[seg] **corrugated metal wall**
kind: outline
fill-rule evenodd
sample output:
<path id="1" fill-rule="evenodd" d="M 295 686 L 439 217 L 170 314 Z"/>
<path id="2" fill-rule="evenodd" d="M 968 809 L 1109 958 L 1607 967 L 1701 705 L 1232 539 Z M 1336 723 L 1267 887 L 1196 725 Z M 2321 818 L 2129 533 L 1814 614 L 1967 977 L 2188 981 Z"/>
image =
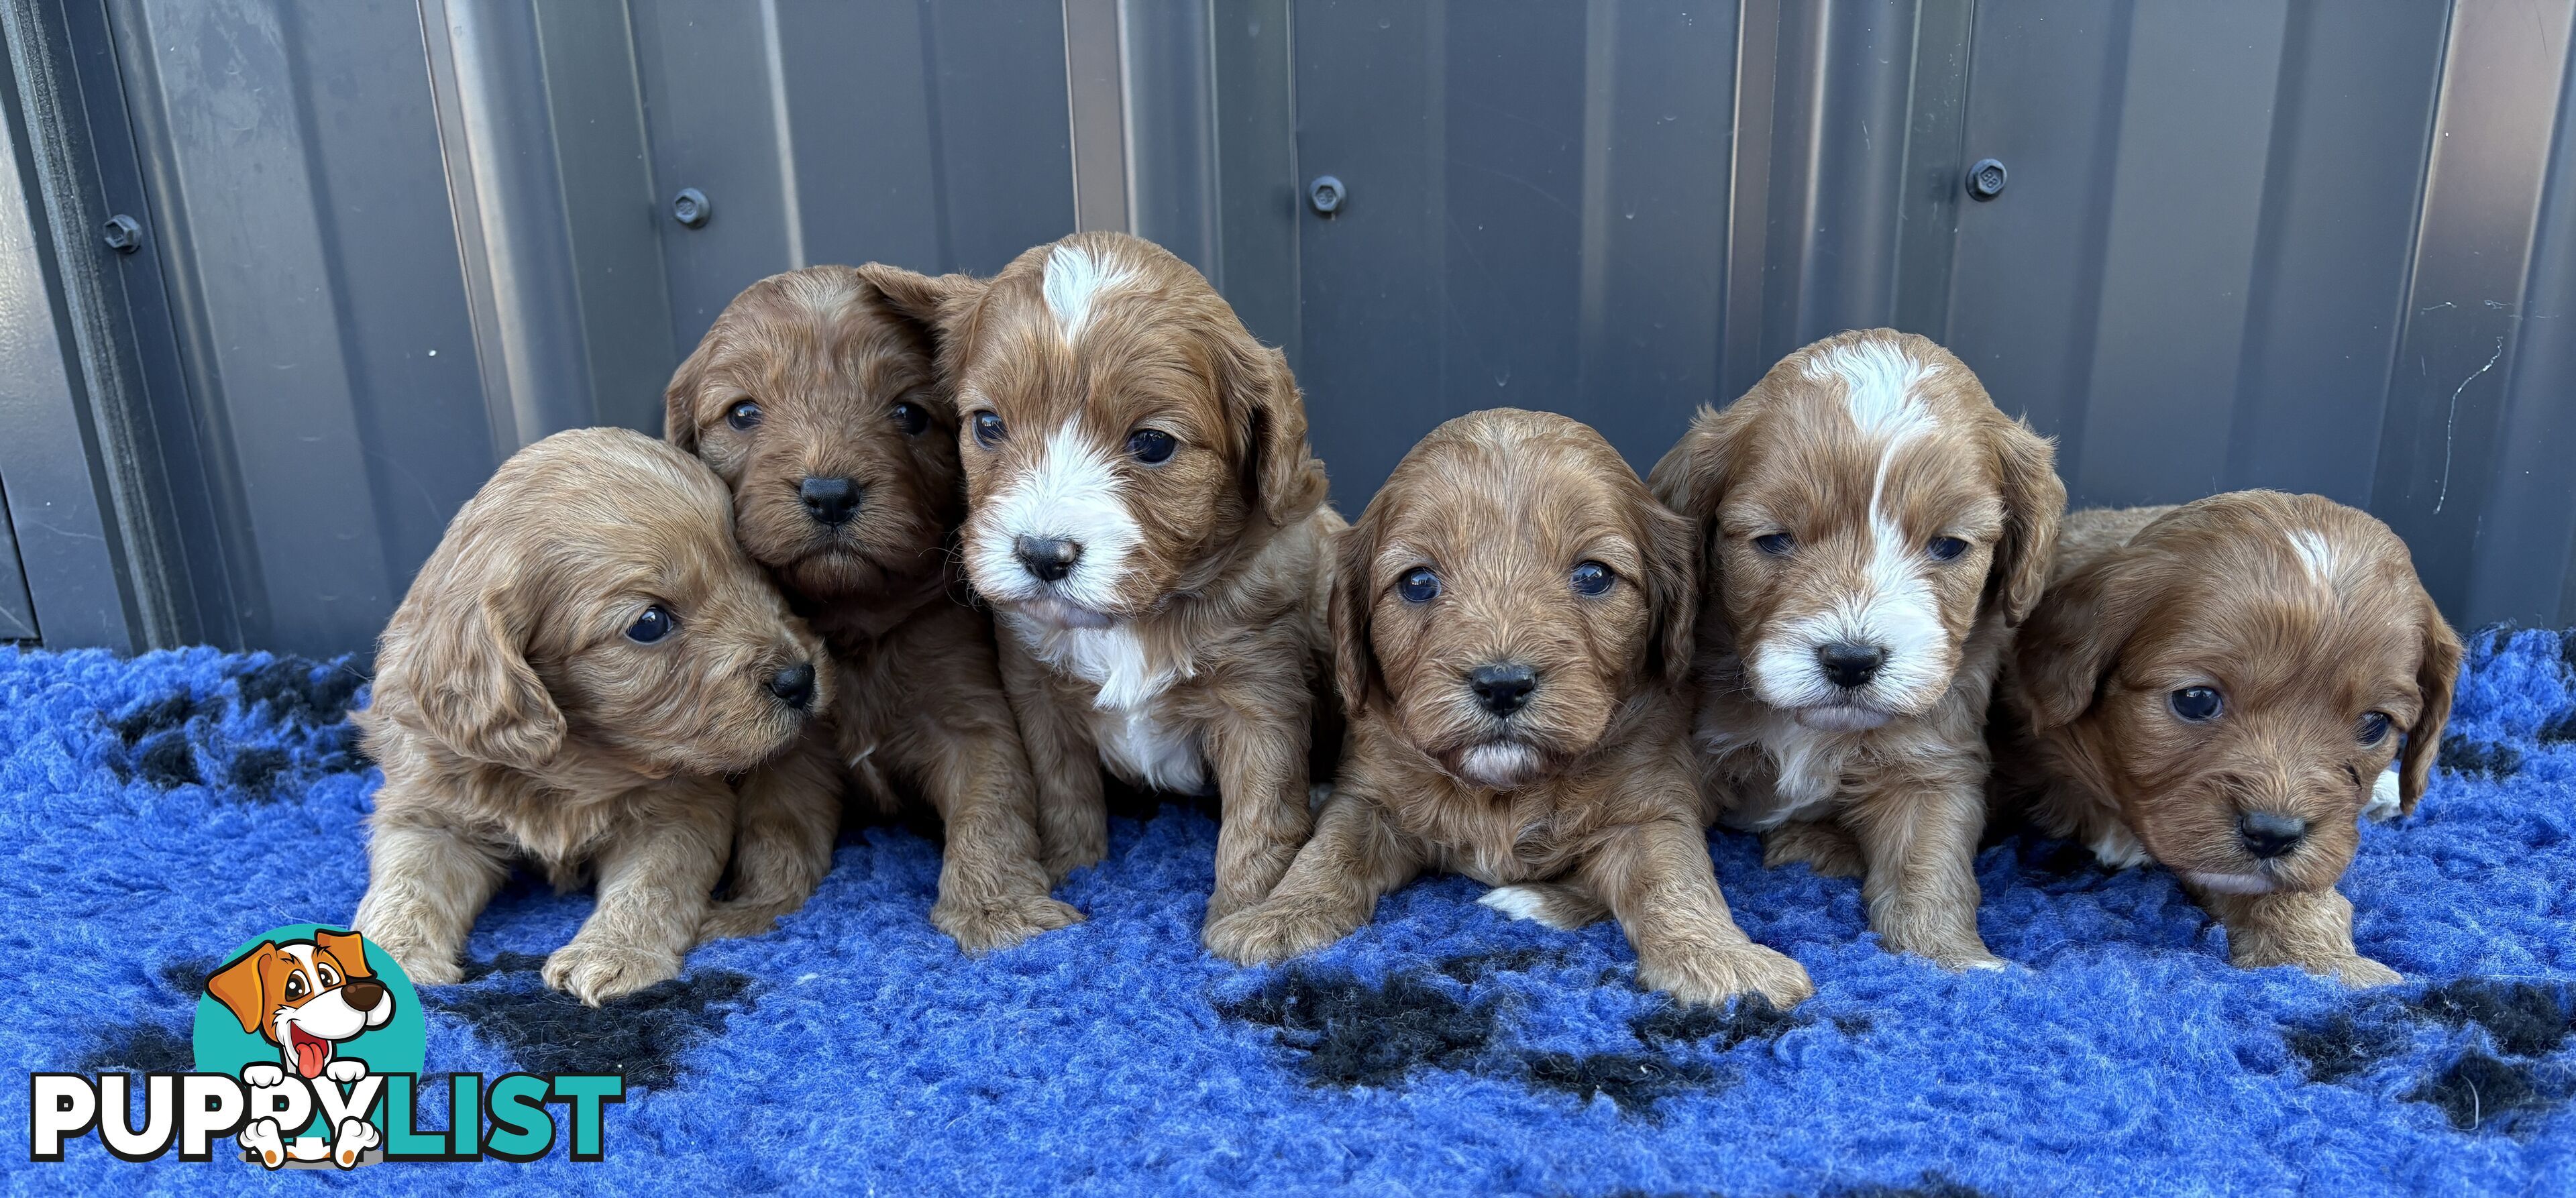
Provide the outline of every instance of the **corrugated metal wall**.
<path id="1" fill-rule="evenodd" d="M 1700 403 L 1726 400 L 1796 344 L 1850 325 L 1893 324 L 1943 338 L 1978 368 L 1999 400 L 2055 435 L 2078 502 L 2162 502 L 2244 485 L 2313 490 L 2375 510 L 2404 533 L 2453 618 L 2576 624 L 2576 349 L 2559 323 L 2576 305 L 2576 88 L 2568 87 L 2572 0 L 2351 5 L 2328 0 L 1742 0 L 1374 0 L 796 0 L 323 4 L 290 0 L 0 0 L 11 164 L 0 190 L 0 637 L 127 648 L 198 641 L 323 653 L 365 646 L 455 508 L 511 448 L 559 427 L 603 421 L 654 429 L 666 372 L 739 286 L 797 263 L 868 260 L 983 272 L 1074 227 L 1132 228 L 1196 262 L 1297 366 L 1341 506 L 1355 511 L 1412 439 L 1445 416 L 1497 403 L 1567 410 L 1646 464 Z M 2002 195 L 1969 200 L 1961 172 L 1987 156 L 2010 169 Z M 1329 173 L 1348 197 L 1328 218 L 1305 195 Z M 101 226 L 120 214 L 135 224 L 134 252 L 107 247 Z M 705 196 L 708 220 L 673 218 L 682 188 Z"/>

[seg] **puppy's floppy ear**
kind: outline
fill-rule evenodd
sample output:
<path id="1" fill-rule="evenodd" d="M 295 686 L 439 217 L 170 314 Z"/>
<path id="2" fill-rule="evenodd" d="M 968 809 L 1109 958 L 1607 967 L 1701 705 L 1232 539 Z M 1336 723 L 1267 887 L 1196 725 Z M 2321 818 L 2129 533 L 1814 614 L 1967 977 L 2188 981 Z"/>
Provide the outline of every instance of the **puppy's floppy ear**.
<path id="1" fill-rule="evenodd" d="M 274 941 L 265 942 L 217 970 L 205 982 L 205 991 L 235 1016 L 244 1032 L 261 1034 L 273 1040 L 273 1033 L 266 1025 L 267 1005 L 263 991 L 263 966 L 278 956 L 279 951 Z"/>
<path id="2" fill-rule="evenodd" d="M 1680 440 L 1656 463 L 1647 476 L 1647 485 L 1658 501 L 1695 524 L 1697 536 L 1704 537 L 1722 499 L 1732 464 L 1733 446 L 1742 421 L 1703 404 Z"/>
<path id="3" fill-rule="evenodd" d="M 1329 592 L 1328 617 L 1334 652 L 1336 681 L 1346 713 L 1354 719 L 1365 711 L 1370 690 L 1378 681 L 1378 665 L 1371 640 L 1374 590 L 1370 572 L 1376 556 L 1376 522 L 1364 511 L 1361 521 L 1336 533 L 1338 543 L 1331 559 L 1337 572 Z"/>
<path id="4" fill-rule="evenodd" d="M 452 579 L 410 624 L 408 638 L 387 645 L 393 660 L 382 663 L 382 674 L 402 679 L 429 730 L 454 751 L 469 758 L 519 769 L 534 768 L 559 752 L 566 733 L 566 721 L 524 656 L 528 632 L 525 616 L 515 616 L 509 588 L 476 577 Z"/>
<path id="5" fill-rule="evenodd" d="M 685 453 L 695 454 L 700 446 L 696 409 L 697 394 L 713 349 L 719 342 L 721 326 L 711 330 L 675 370 L 666 387 L 665 440 Z"/>
<path id="6" fill-rule="evenodd" d="M 2028 720 L 2036 732 L 2071 724 L 2094 704 L 2101 678 L 2114 666 L 2120 650 L 2155 603 L 2161 588 L 2153 580 L 2154 565 L 2146 551 L 2122 550 L 2080 571 L 2048 591 L 2014 641 L 2013 684 L 2025 699 Z"/>
<path id="7" fill-rule="evenodd" d="M 1658 671 L 1667 683 L 1678 685 L 1687 679 L 1693 661 L 1695 624 L 1699 603 L 1699 539 L 1696 524 L 1648 496 L 1639 497 L 1646 510 L 1648 566 L 1644 586 L 1654 617 L 1649 643 L 1649 668 Z"/>
<path id="8" fill-rule="evenodd" d="M 2066 503 L 2066 490 L 2053 468 L 2054 450 L 2052 441 L 2038 435 L 2019 419 L 1995 423 L 1994 441 L 2006 510 L 2005 531 L 1998 545 L 1989 582 L 1989 598 L 2000 606 L 2006 626 L 2016 626 L 2029 616 L 2046 589 L 2055 554 L 2055 546 Z"/>
<path id="9" fill-rule="evenodd" d="M 365 958 L 363 938 L 359 934 L 328 929 L 316 929 L 314 939 L 317 946 L 341 964 L 344 974 L 355 976 L 370 975 L 372 971 Z"/>
<path id="10" fill-rule="evenodd" d="M 2462 642 L 2427 595 L 2422 601 L 2423 645 L 2417 680 L 2421 708 L 2415 721 L 2407 730 L 2400 763 L 2400 815 L 2412 814 L 2427 787 L 2453 701 L 2456 681 L 2463 654 Z"/>
<path id="11" fill-rule="evenodd" d="M 853 269 L 863 287 L 869 290 L 886 310 L 918 331 L 928 345 L 937 346 L 949 320 L 962 313 L 962 302 L 980 291 L 983 283 L 963 274 L 929 276 L 882 263 L 866 263 Z"/>
<path id="12" fill-rule="evenodd" d="M 1248 499 L 1275 526 L 1285 526 L 1312 510 L 1323 498 L 1328 484 L 1322 463 L 1310 454 L 1306 414 L 1296 384 L 1282 351 L 1261 345 L 1238 327 L 1224 335 L 1226 344 L 1219 357 L 1219 385 L 1225 389 L 1225 406 L 1244 451 L 1243 474 Z"/>

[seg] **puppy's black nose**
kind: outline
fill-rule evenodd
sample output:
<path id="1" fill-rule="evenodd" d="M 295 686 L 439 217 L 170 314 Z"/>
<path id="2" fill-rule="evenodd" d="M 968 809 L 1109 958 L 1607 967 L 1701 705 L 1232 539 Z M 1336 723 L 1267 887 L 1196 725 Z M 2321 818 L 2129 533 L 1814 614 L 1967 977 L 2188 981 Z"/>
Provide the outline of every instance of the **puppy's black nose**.
<path id="1" fill-rule="evenodd" d="M 1508 716 L 1525 705 L 1536 686 L 1536 677 L 1531 668 L 1521 663 L 1507 662 L 1476 667 L 1469 675 L 1470 688 L 1485 709 L 1497 716 Z"/>
<path id="2" fill-rule="evenodd" d="M 1836 687 L 1854 689 L 1867 685 L 1886 661 L 1886 653 L 1880 648 L 1844 642 L 1837 642 L 1818 647 L 1817 656 L 1824 674 Z"/>
<path id="3" fill-rule="evenodd" d="M 370 979 L 359 978 L 348 980 L 343 987 L 343 998 L 353 1008 L 362 1012 L 373 1010 L 383 999 L 386 989 L 381 983 Z"/>
<path id="4" fill-rule="evenodd" d="M 856 514 L 861 502 L 862 490 L 853 480 L 845 477 L 806 477 L 800 484 L 798 493 L 804 508 L 815 521 L 830 526 L 838 526 L 847 522 Z"/>
<path id="5" fill-rule="evenodd" d="M 2305 837 L 2309 823 L 2303 819 L 2266 812 L 2247 812 L 2239 818 L 2239 829 L 2241 838 L 2248 852 L 2258 859 L 2271 859 L 2285 855 L 2294 850 Z"/>
<path id="6" fill-rule="evenodd" d="M 1049 582 L 1059 581 L 1066 577 L 1082 554 L 1082 545 L 1068 540 L 1021 535 L 1015 539 L 1015 555 L 1031 575 L 1042 581 Z"/>
<path id="7" fill-rule="evenodd" d="M 815 668 L 809 663 L 798 663 L 772 674 L 767 688 L 778 698 L 793 708 L 803 710 L 811 703 L 815 687 Z"/>

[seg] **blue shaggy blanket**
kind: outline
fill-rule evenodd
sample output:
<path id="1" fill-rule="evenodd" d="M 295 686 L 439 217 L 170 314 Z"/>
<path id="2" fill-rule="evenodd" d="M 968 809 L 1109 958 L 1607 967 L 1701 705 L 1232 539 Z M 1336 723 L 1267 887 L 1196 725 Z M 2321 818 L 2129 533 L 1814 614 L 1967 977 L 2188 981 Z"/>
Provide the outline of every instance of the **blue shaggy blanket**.
<path id="1" fill-rule="evenodd" d="M 370 1164 L 326 1183 L 392 1191 L 1290 1192 L 1607 1194 L 2576 1193 L 2576 924 L 2576 635 L 2478 634 L 2433 792 L 2403 825 L 2370 828 L 2348 878 L 2361 950 L 2405 972 L 2406 986 L 2358 995 L 2288 970 L 2233 970 L 2221 934 L 2162 872 L 2105 873 L 2069 844 L 2007 837 L 1981 854 L 1982 933 L 2011 969 L 1958 976 L 1874 946 L 1854 882 L 1761 867 L 1749 838 L 1713 837 L 1718 873 L 1746 931 L 1805 963 L 1819 995 L 1792 1013 L 1679 1011 L 1634 987 L 1632 954 L 1609 924 L 1568 935 L 1501 918 L 1454 877 L 1408 887 L 1360 935 L 1288 968 L 1238 969 L 1202 954 L 1196 938 L 1216 834 L 1204 809 L 1133 806 L 1113 823 L 1109 859 L 1061 889 L 1090 922 L 975 961 L 928 925 L 939 850 L 911 827 L 853 828 L 821 893 L 775 935 L 700 949 L 681 978 L 594 1012 L 546 991 L 535 969 L 590 907 L 522 880 L 498 897 L 472 936 L 473 980 L 423 992 L 431 1072 L 624 1072 L 630 1096 L 607 1111 L 603 1161 Z M 365 886 L 362 819 L 375 781 L 341 716 L 360 684 L 348 666 L 191 650 L 137 658 L 0 651 L 0 813 L 6 846 L 0 1057 L 10 1071 L 186 1069 L 198 987 L 223 953 L 279 924 L 346 920 Z M 54 1164 L 7 1152 L 11 1189 L 87 1192 L 290 1185 L 236 1159 L 126 1164 L 91 1136 Z M 27 1128 L 29 1087 L 10 1084 L 5 1120 Z"/>

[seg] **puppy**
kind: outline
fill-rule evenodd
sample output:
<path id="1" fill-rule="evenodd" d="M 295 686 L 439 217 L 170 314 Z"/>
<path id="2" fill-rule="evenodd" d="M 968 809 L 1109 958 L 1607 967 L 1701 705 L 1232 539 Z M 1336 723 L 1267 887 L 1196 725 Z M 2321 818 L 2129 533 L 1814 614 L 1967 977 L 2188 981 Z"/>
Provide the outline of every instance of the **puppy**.
<path id="1" fill-rule="evenodd" d="M 900 793 L 926 797 L 946 824 L 945 860 L 931 922 L 974 954 L 1080 921 L 1078 911 L 1050 897 L 1035 824 L 1034 785 L 999 670 L 989 617 L 970 605 L 950 551 L 964 508 L 954 407 L 936 385 L 932 304 L 906 310 L 898 300 L 920 300 L 931 281 L 875 264 L 813 267 L 759 281 L 735 299 L 671 380 L 667 395 L 666 439 L 706 461 L 731 489 L 736 536 L 829 645 L 841 680 L 831 718 L 796 751 L 745 781 L 731 895 L 709 918 L 710 935 L 756 934 L 802 904 L 829 869 L 846 773 L 883 809 Z"/>
<path id="2" fill-rule="evenodd" d="M 2027 806 L 2041 829 L 2083 841 L 2113 869 L 2155 860 L 2178 872 L 2187 891 L 2228 928 L 2232 961 L 2244 968 L 2289 964 L 2359 987 L 2399 982 L 2399 974 L 2355 951 L 2349 902 L 2333 888 L 2358 848 L 2357 816 L 2371 808 L 2392 758 L 2401 763 L 2385 815 L 2411 812 L 2423 794 L 2449 712 L 2463 647 L 2420 584 L 2405 545 L 2378 519 L 2319 497 L 2247 490 L 2176 507 L 2073 513 L 2048 592 L 2022 632 L 2000 691 L 1998 793 Z"/>
<path id="3" fill-rule="evenodd" d="M 1308 449 L 1304 408 L 1282 354 L 1257 343 L 1198 272 L 1157 246 L 1122 234 L 1084 233 L 1028 251 L 992 280 L 924 280 L 939 297 L 943 370 L 953 385 L 970 504 L 961 546 L 974 591 L 994 605 L 1001 630 L 1003 675 L 1038 784 L 1039 833 L 1055 875 L 1099 860 L 1107 845 L 1102 766 L 1153 790 L 1222 796 L 1211 920 L 1263 898 L 1285 869 L 1310 829 L 1309 755 L 1324 665 L 1329 543 L 1342 521 L 1324 505 L 1326 474 Z"/>
<path id="4" fill-rule="evenodd" d="M 1408 453 L 1345 540 L 1330 611 L 1339 685 L 1350 715 L 1346 754 L 1314 836 L 1269 899 L 1210 925 L 1209 947 L 1235 961 L 1271 961 L 1332 943 L 1368 921 L 1379 897 L 1427 868 L 1463 873 L 1493 887 L 1484 904 L 1566 929 L 1614 914 L 1637 952 L 1639 982 L 1688 1002 L 1715 1003 L 1750 990 L 1785 1008 L 1812 994 L 1810 978 L 1793 959 L 1750 942 L 1734 924 L 1711 869 L 1689 740 L 1687 683 L 1697 596 L 1691 526 L 1656 502 L 1616 452 L 1591 428 L 1561 416 L 1503 408 L 1447 421 Z"/>
<path id="5" fill-rule="evenodd" d="M 723 776 L 759 765 L 797 739 L 833 695 L 822 647 L 734 542 L 730 497 L 716 476 L 681 451 L 623 429 L 560 432 L 520 451 L 460 510 L 382 636 L 370 706 L 352 714 L 385 777 L 370 822 L 370 884 L 353 923 L 421 985 L 461 981 L 458 955 L 472 923 L 517 858 L 535 862 L 560 889 L 596 874 L 598 903 L 575 937 L 546 960 L 544 980 L 592 1006 L 676 975 L 726 863 L 737 803 Z"/>
<path id="6" fill-rule="evenodd" d="M 1870 924 L 1890 950 L 1921 954 L 1949 968 L 1999 966 L 1978 935 L 1972 859 L 1983 827 L 1989 758 L 1983 731 L 1992 685 L 2014 627 L 2039 599 L 2065 501 L 2049 442 L 1997 411 L 1971 370 L 1939 345 L 1921 337 L 1874 329 L 1840 334 L 1789 355 L 1731 407 L 1702 413 L 1650 475 L 1655 494 L 1697 523 L 1705 544 L 1698 733 L 1712 818 L 1765 833 L 1766 865 L 1805 861 L 1822 874 L 1862 877 Z"/>
<path id="7" fill-rule="evenodd" d="M 334 1083 L 355 1083 L 369 1071 L 364 1059 L 340 1055 L 339 1046 L 389 1022 L 396 1006 L 390 990 L 375 978 L 365 958 L 361 936 L 321 928 L 310 939 L 265 942 L 217 970 L 205 982 L 205 991 L 234 1016 L 245 1032 L 255 1032 L 280 1049 L 280 1063 L 254 1063 L 243 1068 L 242 1080 L 254 1090 L 280 1086 L 290 1073 L 308 1081 L 326 1077 Z M 241 1146 L 259 1153 L 265 1168 L 280 1168 L 289 1160 L 334 1159 L 343 1169 L 354 1165 L 362 1151 L 377 1144 L 378 1130 L 359 1118 L 343 1119 L 327 1138 L 297 1136 L 271 1116 L 253 1119 L 240 1133 Z"/>

